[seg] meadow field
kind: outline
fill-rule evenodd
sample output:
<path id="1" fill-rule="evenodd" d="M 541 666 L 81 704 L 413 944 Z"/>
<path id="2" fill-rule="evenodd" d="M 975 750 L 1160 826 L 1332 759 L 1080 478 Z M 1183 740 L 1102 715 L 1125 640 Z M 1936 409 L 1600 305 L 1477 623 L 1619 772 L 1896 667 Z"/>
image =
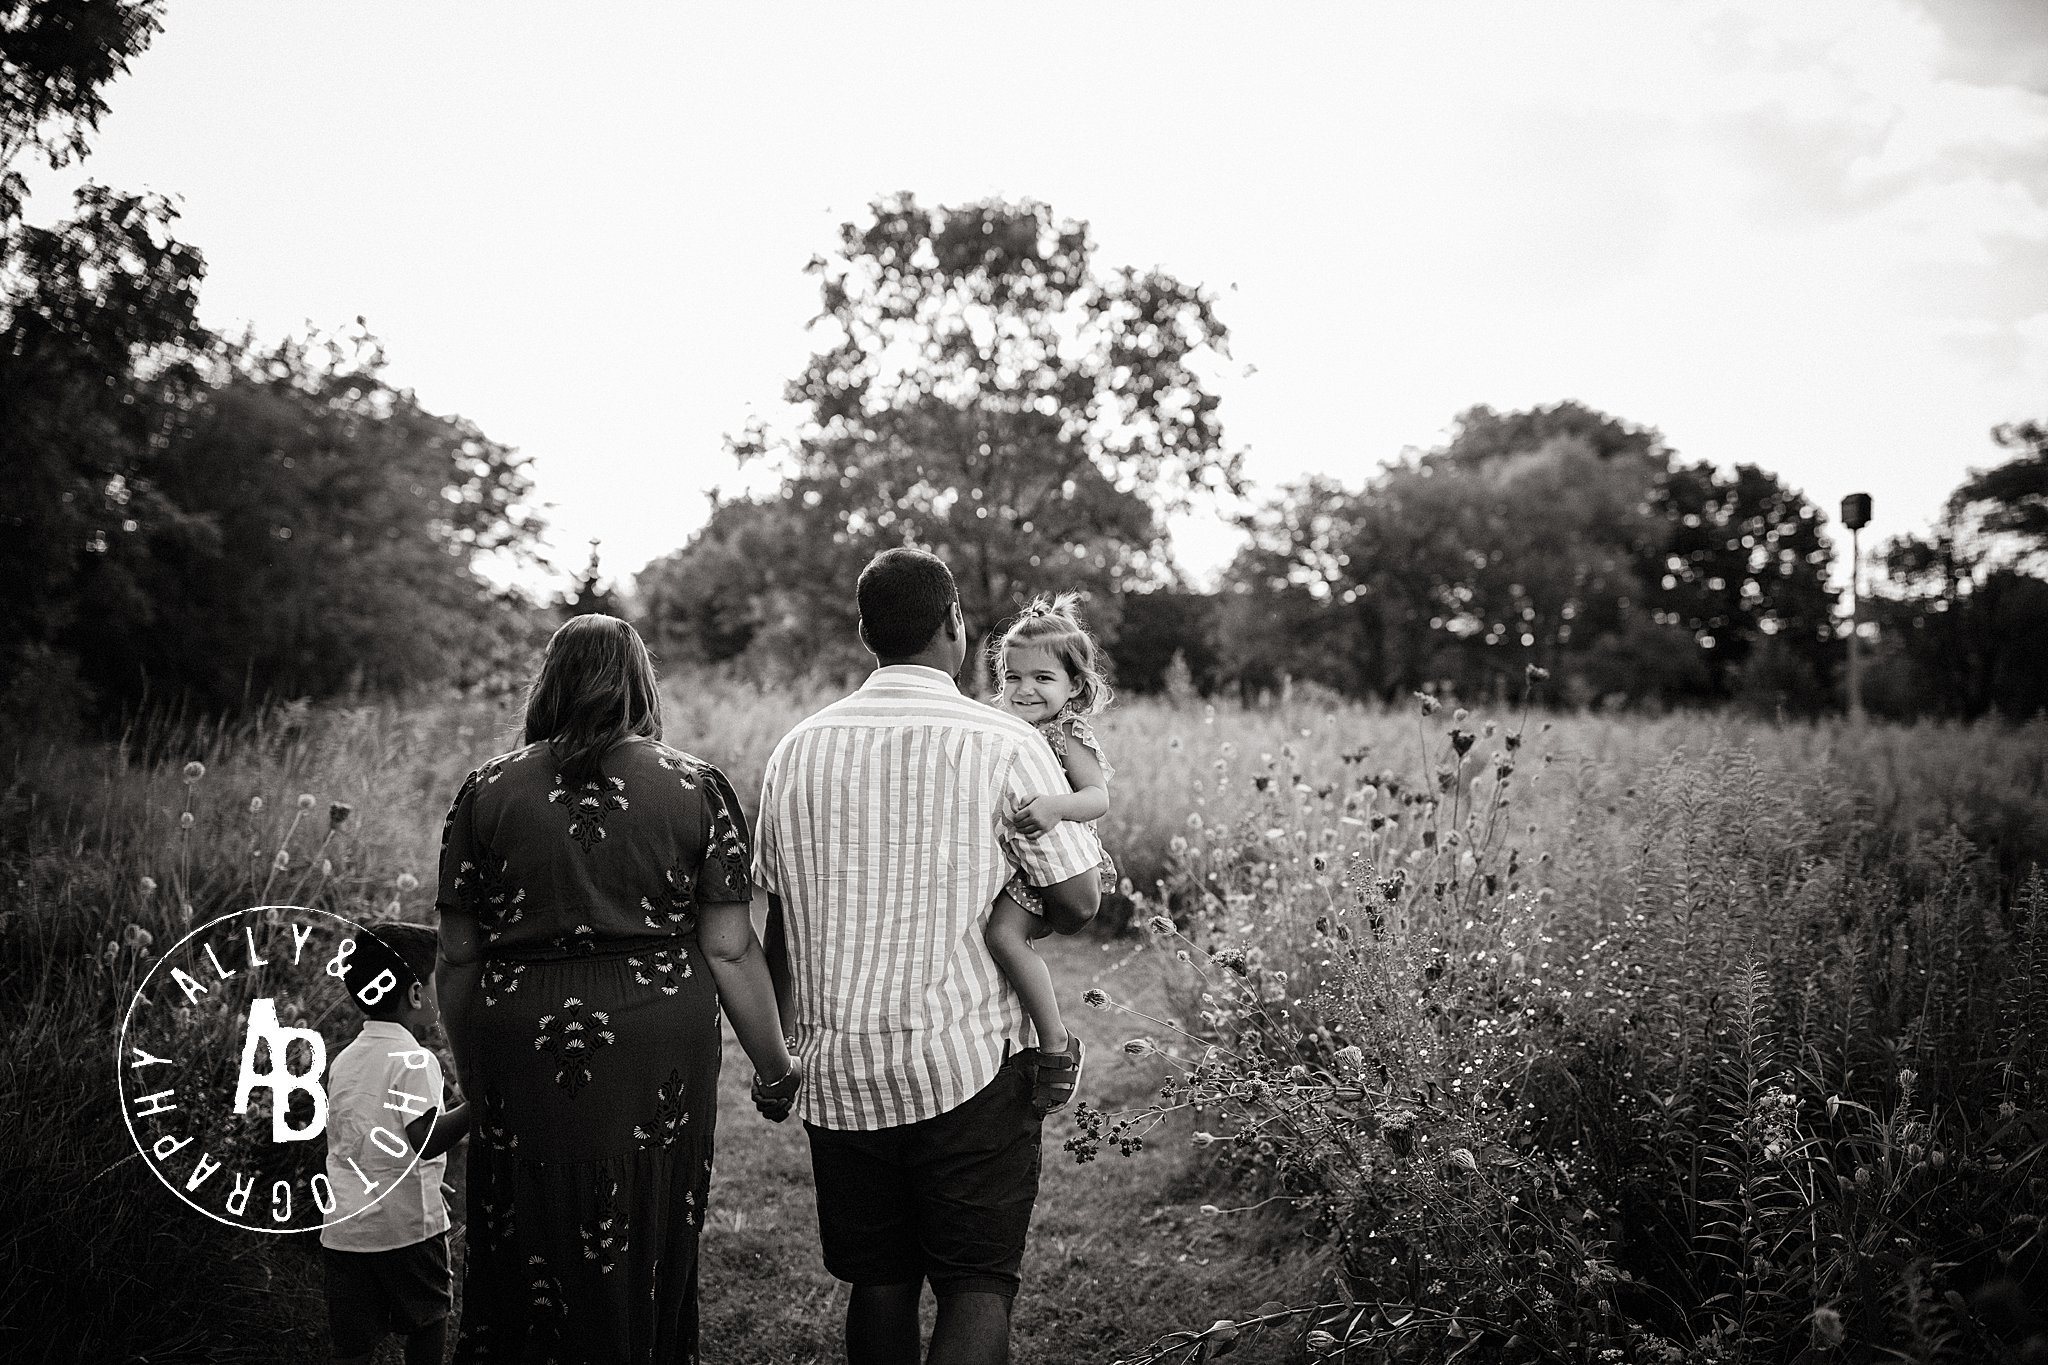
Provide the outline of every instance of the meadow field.
<path id="1" fill-rule="evenodd" d="M 2041 1236 L 2048 1179 L 2048 726 L 1777 724 L 1723 714 L 1610 717 L 1549 712 L 1535 705 L 1476 714 L 1426 701 L 1375 709 L 1299 693 L 1251 709 L 1188 697 L 1120 703 L 1099 726 L 1118 773 L 1104 835 L 1129 881 L 1095 933 L 1049 947 L 1071 1013 L 1095 1048 L 1083 1104 L 1048 1125 L 1045 1183 L 1018 1321 L 1018 1360 L 1807 1361 L 2048 1360 Z M 0 817 L 0 1343 L 10 1360 L 303 1361 L 322 1351 L 317 1262 L 299 1242 L 238 1235 L 178 1205 L 140 1165 L 119 1118 L 112 1055 L 123 1010 L 151 961 L 190 925 L 243 905 L 290 901 L 361 919 L 430 919 L 439 821 L 464 773 L 511 742 L 509 702 L 350 707 L 283 705 L 236 726 L 138 722 L 121 743 L 27 754 L 7 776 Z M 704 1269 L 707 1361 L 834 1360 L 843 1299 L 817 1264 L 802 1133 L 756 1122 L 730 1048 Z M 681 678 L 668 685 L 668 736 L 755 792 L 769 748 L 821 696 Z"/>

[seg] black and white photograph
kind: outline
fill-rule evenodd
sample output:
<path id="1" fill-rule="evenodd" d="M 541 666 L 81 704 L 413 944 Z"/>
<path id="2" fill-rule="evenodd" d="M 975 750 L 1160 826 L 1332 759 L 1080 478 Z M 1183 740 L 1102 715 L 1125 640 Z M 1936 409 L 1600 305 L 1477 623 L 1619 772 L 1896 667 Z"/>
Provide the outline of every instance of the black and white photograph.
<path id="1" fill-rule="evenodd" d="M 2048 4 L 2040 0 L 1380 0 L 709 5 L 638 0 L 0 0 L 0 1360 L 40 1365 L 2048 1365 Z"/>

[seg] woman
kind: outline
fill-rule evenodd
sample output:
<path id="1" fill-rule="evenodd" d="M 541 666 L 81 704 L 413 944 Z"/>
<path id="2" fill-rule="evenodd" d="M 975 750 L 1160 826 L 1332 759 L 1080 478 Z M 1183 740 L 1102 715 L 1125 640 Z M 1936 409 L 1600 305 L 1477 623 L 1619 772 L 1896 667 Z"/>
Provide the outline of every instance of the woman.
<path id="1" fill-rule="evenodd" d="M 468 1238 L 459 1361 L 694 1362 L 698 1338 L 697 1249 L 712 1161 L 721 1003 L 771 1100 L 792 1095 L 799 1079 L 785 1045 L 763 953 L 750 921 L 750 846 L 741 808 L 726 778 L 710 765 L 661 743 L 660 698 L 647 648 L 627 622 L 583 614 L 555 632 L 527 698 L 523 748 L 488 761 L 466 779 L 446 820 L 440 869 L 438 989 L 461 1084 L 478 1115 L 467 1163 Z"/>

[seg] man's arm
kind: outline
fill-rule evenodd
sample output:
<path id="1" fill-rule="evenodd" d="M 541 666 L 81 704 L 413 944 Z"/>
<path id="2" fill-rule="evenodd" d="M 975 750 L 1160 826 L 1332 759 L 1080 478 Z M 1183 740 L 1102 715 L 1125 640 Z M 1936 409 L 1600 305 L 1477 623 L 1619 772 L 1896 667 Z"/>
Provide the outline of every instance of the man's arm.
<path id="1" fill-rule="evenodd" d="M 784 906 L 781 897 L 771 892 L 767 897 L 767 908 L 763 945 L 770 980 L 782 1028 L 787 1033 L 793 1025 L 792 992 Z"/>
<path id="2" fill-rule="evenodd" d="M 1053 885 L 1034 888 L 1041 900 L 1046 924 L 1056 932 L 1065 935 L 1073 934 L 1088 924 L 1096 914 L 1100 903 L 1100 883 L 1096 869 L 1091 867 L 1083 872 Z"/>

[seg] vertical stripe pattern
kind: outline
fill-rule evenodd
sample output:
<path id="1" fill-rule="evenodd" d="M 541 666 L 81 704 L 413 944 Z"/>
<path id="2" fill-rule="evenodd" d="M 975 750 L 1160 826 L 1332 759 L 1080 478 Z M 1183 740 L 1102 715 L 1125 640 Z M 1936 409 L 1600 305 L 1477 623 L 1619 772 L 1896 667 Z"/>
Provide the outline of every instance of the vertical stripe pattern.
<path id="1" fill-rule="evenodd" d="M 1014 872 L 1036 886 L 1055 883 L 1091 870 L 1101 857 L 1095 834 L 1086 825 L 1064 822 L 1036 840 L 1016 835 L 1007 822 L 1017 806 L 1037 795 L 1068 790 L 1067 778 L 1043 738 L 1027 723 L 962 695 L 944 673 L 920 666 L 894 665 L 876 670 L 860 690 L 800 723 L 778 745 L 767 766 L 755 842 L 757 882 L 782 899 L 794 982 L 794 1031 L 808 1078 L 797 1105 L 801 1118 L 828 1128 L 868 1130 L 912 1122 L 954 1109 L 995 1079 L 1006 1039 L 1022 1041 L 1028 1026 L 1020 1002 L 987 951 L 983 931 L 994 900 Z"/>

